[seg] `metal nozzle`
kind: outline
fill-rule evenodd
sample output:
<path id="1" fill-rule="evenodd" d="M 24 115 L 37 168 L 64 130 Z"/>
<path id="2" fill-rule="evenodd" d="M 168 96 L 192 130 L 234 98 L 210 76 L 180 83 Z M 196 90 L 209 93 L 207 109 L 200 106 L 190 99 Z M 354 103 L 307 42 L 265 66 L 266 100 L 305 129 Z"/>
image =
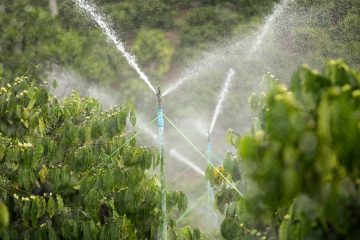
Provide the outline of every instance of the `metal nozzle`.
<path id="1" fill-rule="evenodd" d="M 158 106 L 160 109 L 161 105 L 161 90 L 159 86 L 158 89 L 156 96 L 157 94 L 158 102 Z"/>

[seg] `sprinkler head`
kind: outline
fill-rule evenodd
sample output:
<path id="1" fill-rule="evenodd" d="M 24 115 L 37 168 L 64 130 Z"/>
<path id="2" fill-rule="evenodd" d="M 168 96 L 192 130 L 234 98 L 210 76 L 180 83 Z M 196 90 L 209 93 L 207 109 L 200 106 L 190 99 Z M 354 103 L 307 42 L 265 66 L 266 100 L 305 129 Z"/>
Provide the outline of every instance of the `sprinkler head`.
<path id="1" fill-rule="evenodd" d="M 158 99 L 158 107 L 161 107 L 161 90 L 159 86 L 158 89 L 158 90 L 156 95 Z"/>

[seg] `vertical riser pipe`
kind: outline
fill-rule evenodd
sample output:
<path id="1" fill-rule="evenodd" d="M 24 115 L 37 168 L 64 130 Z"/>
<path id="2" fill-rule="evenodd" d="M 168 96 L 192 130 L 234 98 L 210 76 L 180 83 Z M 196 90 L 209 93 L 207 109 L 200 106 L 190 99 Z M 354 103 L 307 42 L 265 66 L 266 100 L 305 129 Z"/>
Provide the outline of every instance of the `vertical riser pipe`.
<path id="1" fill-rule="evenodd" d="M 213 192 L 209 182 L 207 184 L 207 203 L 208 207 L 207 222 L 208 226 L 211 226 L 211 218 L 210 213 L 212 208 L 212 204 Z M 210 136 L 208 136 L 207 151 L 206 150 L 208 161 L 211 162 L 211 150 L 212 152 L 211 145 Z"/>
<path id="2" fill-rule="evenodd" d="M 159 147 L 160 169 L 160 173 L 161 189 L 162 219 L 162 225 L 161 229 L 162 231 L 161 236 L 162 234 L 162 240 L 167 240 L 167 219 L 166 198 L 166 188 L 165 175 L 164 166 L 165 168 L 164 159 L 164 124 L 163 109 L 161 105 L 161 95 L 160 88 L 158 88 L 158 94 L 157 92 L 158 102 L 157 113 L 158 117 L 157 120 L 159 139 Z"/>

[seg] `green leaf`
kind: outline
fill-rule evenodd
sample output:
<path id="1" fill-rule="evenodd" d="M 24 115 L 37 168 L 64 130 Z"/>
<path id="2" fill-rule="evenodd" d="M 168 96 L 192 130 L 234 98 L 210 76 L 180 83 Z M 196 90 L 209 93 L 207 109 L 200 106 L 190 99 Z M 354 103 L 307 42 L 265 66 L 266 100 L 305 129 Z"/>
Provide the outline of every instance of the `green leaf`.
<path id="1" fill-rule="evenodd" d="M 46 89 L 44 88 L 40 88 L 37 94 L 36 103 L 37 105 L 42 106 L 46 104 L 48 100 L 48 94 Z"/>
<path id="2" fill-rule="evenodd" d="M 136 120 L 135 108 L 133 104 L 131 104 L 130 109 L 129 117 L 130 123 L 133 125 L 131 126 L 135 126 L 136 124 L 136 122 L 137 118 Z"/>
<path id="3" fill-rule="evenodd" d="M 254 138 L 250 136 L 246 136 L 242 138 L 240 142 L 239 155 L 240 153 L 241 158 L 246 159 L 251 159 L 256 157 L 257 149 L 257 144 Z"/>
<path id="4" fill-rule="evenodd" d="M 41 183 L 45 183 L 46 179 L 48 175 L 48 170 L 46 166 L 44 165 L 42 165 L 42 167 L 40 171 L 39 172 L 39 178 Z"/>
<path id="5" fill-rule="evenodd" d="M 45 212 L 46 210 L 46 205 L 45 203 L 45 208 L 43 205 L 41 201 L 40 197 L 34 197 L 36 198 L 32 201 L 35 202 L 37 210 L 37 218 L 41 218 Z"/>
<path id="6" fill-rule="evenodd" d="M 4 202 L 0 200 L 0 228 L 7 227 L 9 223 L 10 219 L 10 217 L 8 209 Z"/>
<path id="7" fill-rule="evenodd" d="M 53 197 L 50 197 L 49 201 L 48 199 L 47 207 L 47 211 L 51 219 L 53 217 L 56 211 L 56 205 L 55 201 Z"/>
<path id="8" fill-rule="evenodd" d="M 183 228 L 182 228 L 178 237 L 180 238 L 178 239 L 185 240 L 192 240 L 192 235 L 190 227 L 185 227 Z"/>
<path id="9" fill-rule="evenodd" d="M 5 155 L 6 147 L 5 145 L 1 144 L 0 145 L 0 162 L 2 160 Z"/>
<path id="10" fill-rule="evenodd" d="M 61 210 L 62 212 L 64 205 L 63 200 L 61 196 L 58 194 L 56 194 L 57 205 L 60 212 Z"/>
<path id="11" fill-rule="evenodd" d="M 32 225 L 35 229 L 37 226 L 37 218 L 38 220 L 37 214 L 38 216 L 38 210 L 37 205 L 35 201 L 32 201 L 31 204 L 31 219 Z"/>
<path id="12" fill-rule="evenodd" d="M 184 211 L 185 211 L 188 205 L 188 202 L 186 196 L 183 192 L 180 192 L 178 196 L 178 209 L 183 212 Z"/>
<path id="13" fill-rule="evenodd" d="M 56 79 L 53 79 L 51 83 L 51 84 L 53 88 L 57 88 L 57 83 Z"/>
<path id="14" fill-rule="evenodd" d="M 34 106 L 36 102 L 36 98 L 35 97 L 31 97 L 31 98 L 27 107 L 28 110 L 31 110 Z"/>
<path id="15" fill-rule="evenodd" d="M 55 231 L 51 226 L 47 226 L 48 239 L 51 240 L 56 240 L 58 239 Z"/>
<path id="16" fill-rule="evenodd" d="M 46 129 L 45 124 L 43 118 L 39 118 L 38 122 L 39 126 L 38 124 L 39 128 L 39 130 L 40 134 L 44 134 Z"/>
<path id="17" fill-rule="evenodd" d="M 25 202 L 25 203 L 22 208 L 21 211 L 21 216 L 24 223 L 26 227 L 27 226 L 28 226 L 31 216 L 31 202 Z"/>
<path id="18" fill-rule="evenodd" d="M 92 220 L 90 220 L 89 226 L 90 234 L 94 236 L 97 236 L 98 232 L 98 228 L 96 226 L 95 222 Z"/>

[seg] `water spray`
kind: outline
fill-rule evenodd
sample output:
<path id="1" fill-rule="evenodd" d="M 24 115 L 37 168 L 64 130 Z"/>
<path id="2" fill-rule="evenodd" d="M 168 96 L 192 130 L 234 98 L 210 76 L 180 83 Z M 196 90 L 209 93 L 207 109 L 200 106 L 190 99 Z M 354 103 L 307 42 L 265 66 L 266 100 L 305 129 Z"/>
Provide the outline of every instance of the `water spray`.
<path id="1" fill-rule="evenodd" d="M 95 5 L 85 0 L 75 0 L 75 3 L 88 14 L 92 17 L 92 18 L 98 25 L 106 35 L 107 39 L 113 43 L 118 51 L 122 54 L 130 66 L 136 71 L 139 76 L 148 86 L 152 92 L 156 94 L 156 90 L 151 83 L 148 76 L 143 72 L 137 63 L 135 56 L 131 55 L 128 51 L 127 52 L 123 43 L 117 36 L 114 30 L 110 26 L 110 25 L 101 14 L 100 14 Z"/>
<path id="2" fill-rule="evenodd" d="M 270 30 L 271 26 L 276 19 L 284 12 L 287 7 L 293 0 L 282 0 L 281 2 L 275 5 L 274 9 L 272 14 L 267 18 L 265 23 L 261 29 L 254 42 L 250 49 L 250 51 L 248 55 L 251 55 L 256 52 L 260 45 L 261 46 L 263 44 L 265 36 L 267 35 Z"/>
<path id="3" fill-rule="evenodd" d="M 170 155 L 179 161 L 180 161 L 187 165 L 193 170 L 199 174 L 203 176 L 205 176 L 205 172 L 199 167 L 195 164 L 186 158 L 174 149 L 172 148 L 169 153 L 170 153 Z"/>
<path id="4" fill-rule="evenodd" d="M 156 96 L 157 96 L 157 118 L 158 132 L 159 148 L 160 170 L 161 191 L 162 217 L 162 240 L 167 240 L 167 222 L 166 191 L 164 165 L 164 124 L 163 109 L 161 103 L 161 90 L 159 86 L 158 89 Z"/>
<path id="5" fill-rule="evenodd" d="M 158 135 L 146 126 L 144 122 L 138 117 L 137 118 L 137 127 L 140 129 L 149 136 L 150 136 L 153 141 L 156 142 L 158 141 Z"/>
<path id="6" fill-rule="evenodd" d="M 211 123 L 209 130 L 209 135 L 211 135 L 215 126 L 217 119 L 222 109 L 223 105 L 223 103 L 228 92 L 228 89 L 230 85 L 230 83 L 232 79 L 235 74 L 235 71 L 231 67 L 227 73 L 227 74 L 223 88 L 220 94 L 218 102 L 215 109 Z"/>

